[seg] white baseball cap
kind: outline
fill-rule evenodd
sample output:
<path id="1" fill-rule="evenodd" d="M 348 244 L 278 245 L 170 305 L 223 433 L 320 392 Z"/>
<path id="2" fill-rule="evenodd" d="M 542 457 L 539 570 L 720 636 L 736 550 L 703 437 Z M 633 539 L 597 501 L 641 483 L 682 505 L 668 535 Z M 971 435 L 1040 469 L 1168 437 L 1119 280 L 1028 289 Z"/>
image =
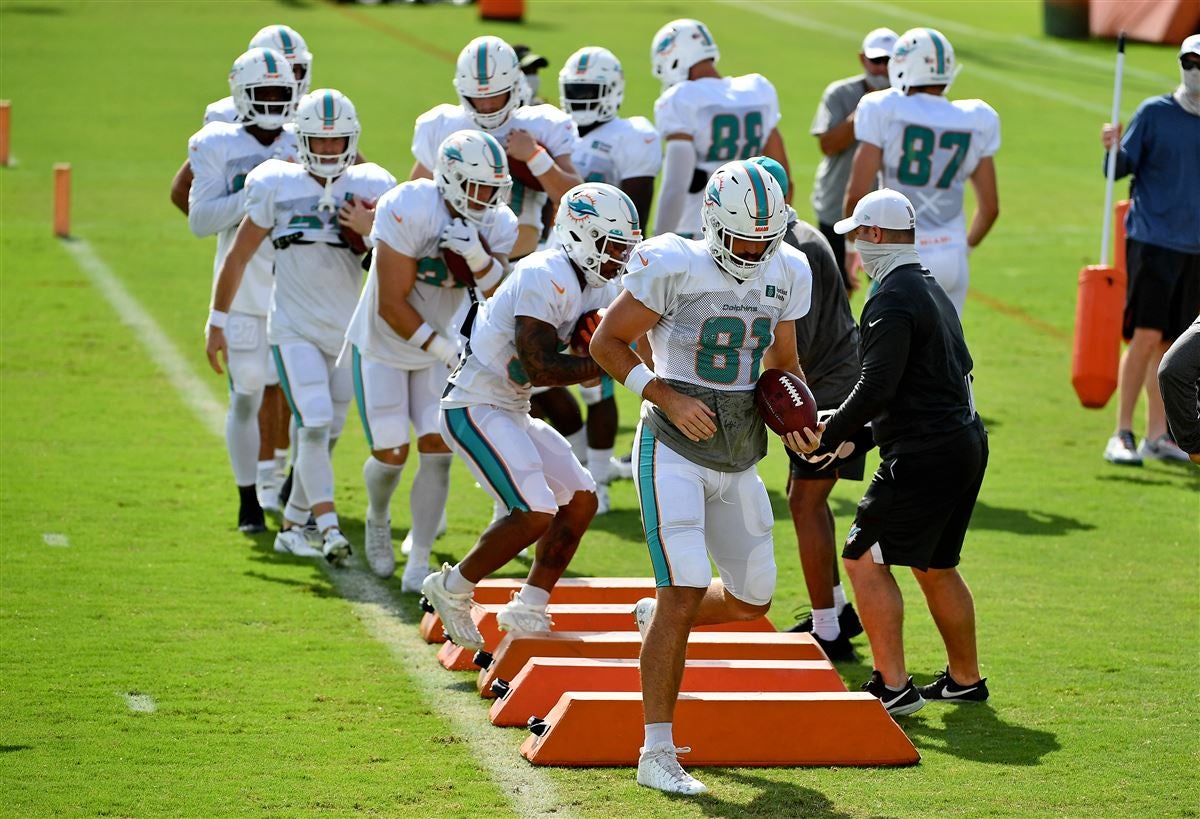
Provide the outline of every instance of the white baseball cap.
<path id="1" fill-rule="evenodd" d="M 835 223 L 834 230 L 837 234 L 846 234 L 860 226 L 873 226 L 894 230 L 906 230 L 916 228 L 915 212 L 910 202 L 902 193 L 885 188 L 874 191 L 863 197 L 857 204 L 852 215 Z"/>
<path id="2" fill-rule="evenodd" d="M 1181 45 L 1179 55 L 1182 56 L 1186 54 L 1195 54 L 1200 56 L 1200 34 L 1195 34 L 1186 38 Z"/>
<path id="3" fill-rule="evenodd" d="M 898 37 L 896 32 L 888 28 L 877 28 L 868 33 L 862 43 L 862 52 L 867 59 L 876 59 L 882 57 L 890 57 Z"/>

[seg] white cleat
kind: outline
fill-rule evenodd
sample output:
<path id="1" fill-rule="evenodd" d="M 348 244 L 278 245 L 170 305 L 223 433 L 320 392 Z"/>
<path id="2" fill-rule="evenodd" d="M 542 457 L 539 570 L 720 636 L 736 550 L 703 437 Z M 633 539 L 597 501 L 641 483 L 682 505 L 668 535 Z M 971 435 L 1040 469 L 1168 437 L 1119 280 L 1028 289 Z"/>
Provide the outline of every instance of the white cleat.
<path id="1" fill-rule="evenodd" d="M 445 581 L 453 568 L 445 562 L 440 571 L 432 573 L 425 577 L 420 590 L 442 621 L 443 626 L 453 643 L 467 649 L 480 650 L 484 647 L 482 637 L 472 617 L 473 594 L 469 593 L 455 594 L 446 590 Z"/>
<path id="2" fill-rule="evenodd" d="M 1141 466 L 1143 462 L 1142 457 L 1139 453 L 1139 448 L 1135 447 L 1135 441 L 1132 432 L 1124 429 L 1114 434 L 1107 443 L 1104 454 L 1104 459 L 1111 463 L 1120 465 Z"/>
<path id="3" fill-rule="evenodd" d="M 322 552 L 310 545 L 301 527 L 295 527 L 278 533 L 274 542 L 274 552 L 289 554 L 302 557 L 322 557 Z"/>
<path id="4" fill-rule="evenodd" d="M 1137 453 L 1142 459 L 1149 460 L 1178 461 L 1185 462 L 1191 461 L 1189 455 L 1180 448 L 1168 435 L 1164 434 L 1151 441 L 1147 439 L 1143 439 L 1137 449 Z"/>
<path id="5" fill-rule="evenodd" d="M 351 545 L 338 528 L 333 527 L 324 534 L 322 552 L 327 562 L 334 566 L 339 567 L 345 566 L 352 553 Z"/>
<path id="6" fill-rule="evenodd" d="M 707 787 L 683 770 L 676 755 L 691 752 L 689 747 L 676 747 L 670 743 L 661 743 L 650 748 L 642 748 L 638 763 L 637 784 L 666 792 L 687 795 L 696 795 L 706 793 Z"/>
<path id="7" fill-rule="evenodd" d="M 607 484 L 596 484 L 597 508 L 595 515 L 602 515 L 608 513 L 611 508 L 609 493 L 609 488 Z"/>
<path id="8" fill-rule="evenodd" d="M 634 619 L 642 639 L 644 640 L 653 618 L 656 606 L 656 598 L 643 598 L 636 603 L 633 612 Z"/>
<path id="9" fill-rule="evenodd" d="M 378 524 L 367 521 L 365 531 L 365 550 L 368 563 L 373 573 L 382 578 L 389 578 L 395 573 L 396 561 L 392 541 L 390 523 Z"/>
<path id="10" fill-rule="evenodd" d="M 268 485 L 265 484 L 260 486 L 257 493 L 260 505 L 264 512 L 277 514 L 281 512 L 281 507 L 279 499 L 278 486 L 274 484 Z"/>
<path id="11" fill-rule="evenodd" d="M 503 631 L 517 633 L 542 632 L 550 631 L 553 624 L 544 607 L 536 607 L 527 605 L 520 601 L 518 592 L 513 592 L 510 600 L 497 614 L 496 618 L 498 628 Z"/>

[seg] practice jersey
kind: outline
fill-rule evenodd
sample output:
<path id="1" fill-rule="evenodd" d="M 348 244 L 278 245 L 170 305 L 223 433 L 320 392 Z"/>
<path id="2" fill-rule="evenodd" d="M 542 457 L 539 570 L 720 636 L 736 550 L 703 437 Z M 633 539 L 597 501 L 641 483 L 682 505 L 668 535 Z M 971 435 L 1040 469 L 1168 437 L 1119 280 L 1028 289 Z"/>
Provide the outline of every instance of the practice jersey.
<path id="1" fill-rule="evenodd" d="M 983 158 L 994 155 L 1000 147 L 999 117 L 987 103 L 976 99 L 951 101 L 939 95 L 917 93 L 906 96 L 895 88 L 868 94 L 861 99 L 855 112 L 855 139 L 880 147 L 883 152 L 883 186 L 902 192 L 916 208 L 918 239 L 929 240 L 941 233 L 965 243 L 966 228 L 963 207 L 964 185 Z"/>
<path id="2" fill-rule="evenodd" d="M 699 239 L 701 228 L 701 208 L 704 183 L 718 167 L 730 161 L 761 155 L 764 144 L 781 119 L 778 97 L 773 85 L 761 73 L 735 77 L 705 78 L 681 82 L 667 89 L 655 102 L 655 127 L 664 139 L 679 132 L 691 136 L 696 158 L 696 179 L 691 181 L 678 232 L 688 233 Z"/>
<path id="3" fill-rule="evenodd" d="M 513 111 L 503 124 L 488 133 L 504 145 L 508 135 L 514 129 L 526 130 L 552 157 L 571 156 L 578 140 L 578 130 L 571 116 L 552 106 L 543 104 L 521 107 Z M 418 117 L 415 124 L 412 151 L 416 160 L 432 173 L 436 169 L 437 153 L 442 141 L 458 130 L 481 130 L 470 114 L 459 105 L 441 104 Z M 542 226 L 542 212 L 548 197 L 545 192 L 527 189 L 521 182 L 514 180 L 510 202 L 511 209 L 518 215 L 520 224 L 533 226 L 540 230 Z"/>
<path id="4" fill-rule="evenodd" d="M 672 234 L 664 234 L 641 243 L 634 252 L 621 283 L 640 303 L 662 316 L 649 333 L 656 376 L 722 391 L 752 390 L 760 374 L 763 355 L 771 345 L 778 322 L 804 317 L 810 306 L 812 279 L 810 267 L 804 254 L 782 243 L 761 276 L 740 282 L 719 268 L 703 240 L 688 240 Z"/>
<path id="5" fill-rule="evenodd" d="M 595 127 L 580 138 L 572 155 L 572 162 L 584 182 L 598 182 L 620 187 L 623 180 L 642 177 L 657 177 L 662 165 L 662 152 L 658 132 L 646 118 L 645 117 L 615 118 Z"/>
<path id="6" fill-rule="evenodd" d="M 188 227 L 198 236 L 217 235 L 217 247 L 213 269 L 214 285 L 244 215 L 246 198 L 245 185 L 248 174 L 266 160 L 277 159 L 285 163 L 297 161 L 297 140 L 290 126 L 285 127 L 272 144 L 264 146 L 239 123 L 214 122 L 205 126 L 189 139 L 189 160 L 193 174 L 189 197 Z M 264 241 L 247 265 L 230 310 L 260 317 L 268 314 L 273 278 L 274 248 Z"/>
<path id="7" fill-rule="evenodd" d="M 527 316 L 554 326 L 561 345 L 567 345 L 578 319 L 586 312 L 608 306 L 620 292 L 616 281 L 599 288 L 579 284 L 579 279 L 564 250 L 551 248 L 522 258 L 492 296 L 480 308 L 472 333 L 467 355 L 450 378 L 451 388 L 442 402 L 443 408 L 480 404 L 490 404 L 527 414 L 532 386 L 519 358 L 515 341 L 517 316 Z"/>
<path id="8" fill-rule="evenodd" d="M 268 319 L 268 338 L 273 345 L 296 341 L 310 341 L 330 356 L 337 356 L 343 346 L 346 330 L 358 300 L 362 275 L 360 257 L 348 250 L 340 236 L 336 207 L 350 198 L 374 201 L 396 184 L 394 177 L 374 162 L 350 166 L 331 186 L 335 209 L 318 209 L 325 189 L 302 165 L 270 160 L 253 171 L 247 179 L 246 214 L 255 224 L 270 231 L 270 242 L 287 236 L 290 243 L 275 253 L 275 282 Z"/>
<path id="9" fill-rule="evenodd" d="M 438 245 L 442 232 L 453 219 L 434 181 L 420 179 L 403 183 L 386 193 L 377 203 L 371 239 L 377 247 L 381 242 L 403 255 L 417 260 L 417 277 L 407 300 L 425 322 L 446 338 L 457 339 L 460 333 L 455 320 L 467 297 L 467 290 L 447 270 Z M 379 313 L 378 255 L 374 257 L 363 292 L 346 335 L 365 358 L 405 370 L 422 369 L 439 362 L 438 358 L 398 335 Z M 517 218 L 509 208 L 500 205 L 494 222 L 479 231 L 493 253 L 508 254 L 517 239 Z"/>
<path id="10" fill-rule="evenodd" d="M 233 123 L 239 121 L 239 115 L 234 102 L 232 96 L 228 96 L 209 104 L 206 108 L 204 116 L 204 123 L 207 124 L 211 122 L 228 122 Z"/>

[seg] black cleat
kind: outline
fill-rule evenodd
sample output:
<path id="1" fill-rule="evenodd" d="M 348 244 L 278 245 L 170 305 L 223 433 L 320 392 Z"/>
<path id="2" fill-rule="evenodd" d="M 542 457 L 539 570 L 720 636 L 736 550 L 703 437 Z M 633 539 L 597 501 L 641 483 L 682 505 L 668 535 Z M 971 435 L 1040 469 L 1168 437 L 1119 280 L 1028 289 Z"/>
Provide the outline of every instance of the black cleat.
<path id="1" fill-rule="evenodd" d="M 292 490 L 293 482 L 294 469 L 289 469 L 287 477 L 280 487 L 278 494 L 280 508 L 281 512 L 287 505 Z"/>
<path id="2" fill-rule="evenodd" d="M 264 513 L 256 495 L 255 486 L 251 485 L 247 487 L 239 487 L 239 498 L 238 531 L 247 534 L 255 534 L 267 531 Z"/>
<path id="3" fill-rule="evenodd" d="M 848 640 L 863 633 L 863 628 L 860 620 L 851 603 L 847 603 L 842 612 L 838 617 L 840 634 Z M 811 613 L 786 631 L 792 633 L 805 633 L 813 631 L 813 618 Z"/>
<path id="4" fill-rule="evenodd" d="M 925 705 L 925 701 L 909 676 L 906 687 L 900 691 L 894 691 L 886 686 L 879 671 L 874 670 L 869 681 L 862 685 L 861 689 L 871 694 L 880 700 L 889 714 L 894 717 L 911 714 L 919 710 Z"/>
<path id="5" fill-rule="evenodd" d="M 988 699 L 990 693 L 987 687 L 985 677 L 976 683 L 969 685 L 962 685 L 954 681 L 947 668 L 939 674 L 933 682 L 918 689 L 921 696 L 927 700 L 934 700 L 958 702 L 983 702 Z"/>
<path id="6" fill-rule="evenodd" d="M 857 656 L 847 636 L 843 633 L 831 640 L 826 640 L 812 632 L 812 636 L 825 653 L 829 660 L 836 662 L 844 661 L 851 662 L 857 660 Z"/>

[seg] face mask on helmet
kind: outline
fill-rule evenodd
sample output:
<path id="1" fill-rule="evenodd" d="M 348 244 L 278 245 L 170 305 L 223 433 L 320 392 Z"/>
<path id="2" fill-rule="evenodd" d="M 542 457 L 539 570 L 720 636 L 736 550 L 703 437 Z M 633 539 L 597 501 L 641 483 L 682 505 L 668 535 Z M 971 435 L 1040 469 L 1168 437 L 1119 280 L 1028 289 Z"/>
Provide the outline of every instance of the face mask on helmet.
<path id="1" fill-rule="evenodd" d="M 453 133 L 441 143 L 434 172 L 436 183 L 443 198 L 459 215 L 480 226 L 490 226 L 494 221 L 499 207 L 507 202 L 512 184 L 505 151 L 493 137 L 480 131 L 463 130 Z"/>
<path id="2" fill-rule="evenodd" d="M 567 61 L 559 74 L 560 107 L 571 115 L 578 126 L 586 126 L 609 121 L 615 117 L 623 100 L 624 80 L 621 65 L 607 49 L 595 47 L 586 47 L 574 53 Z"/>
<path id="3" fill-rule="evenodd" d="M 461 52 L 457 61 L 454 85 L 464 110 L 470 113 L 476 124 L 484 130 L 492 130 L 504 124 L 512 112 L 524 102 L 522 98 L 527 87 L 515 51 L 505 42 L 497 37 L 488 36 L 474 39 Z"/>
<path id="4" fill-rule="evenodd" d="M 780 186 L 767 171 L 754 164 L 740 161 L 721 166 L 713 175 L 706 188 L 702 214 L 706 241 L 713 258 L 724 271 L 742 281 L 760 276 L 779 246 L 787 226 L 787 209 Z"/>
<path id="5" fill-rule="evenodd" d="M 267 130 L 277 130 L 292 119 L 296 103 L 296 87 L 285 58 L 278 52 L 268 49 L 254 48 L 239 56 L 232 66 L 229 80 L 232 98 L 241 121 L 252 124 Z"/>
<path id="6" fill-rule="evenodd" d="M 329 89 L 319 89 L 304 97 L 299 104 L 296 115 L 296 127 L 301 162 L 310 173 L 329 179 L 339 176 L 352 165 L 357 155 L 357 144 L 361 130 L 354 106 L 346 96 L 335 90 Z M 333 148 L 325 141 L 329 138 L 344 138 L 344 142 L 338 141 Z"/>
<path id="7" fill-rule="evenodd" d="M 651 45 L 652 74 L 661 80 L 664 90 L 688 79 L 690 68 L 698 63 L 708 59 L 719 60 L 719 50 L 704 24 L 692 19 L 680 19 L 667 24 L 656 33 Z"/>
<path id="8" fill-rule="evenodd" d="M 555 220 L 555 233 L 568 256 L 581 271 L 587 284 L 592 287 L 602 287 L 621 276 L 634 249 L 641 240 L 642 235 L 636 209 L 629 197 L 617 188 L 601 183 L 585 183 L 572 189 L 562 198 Z"/>

